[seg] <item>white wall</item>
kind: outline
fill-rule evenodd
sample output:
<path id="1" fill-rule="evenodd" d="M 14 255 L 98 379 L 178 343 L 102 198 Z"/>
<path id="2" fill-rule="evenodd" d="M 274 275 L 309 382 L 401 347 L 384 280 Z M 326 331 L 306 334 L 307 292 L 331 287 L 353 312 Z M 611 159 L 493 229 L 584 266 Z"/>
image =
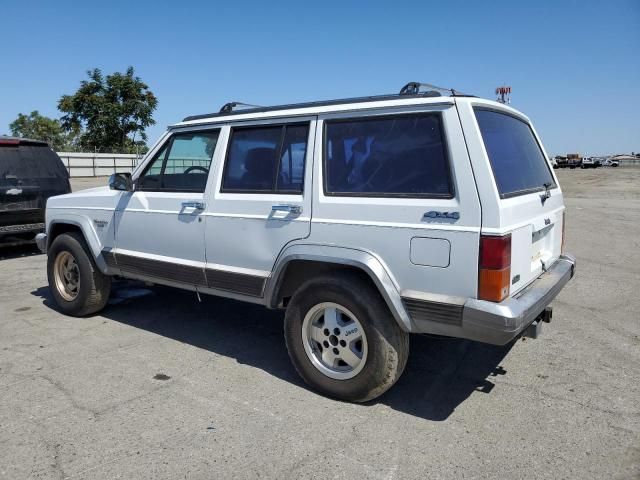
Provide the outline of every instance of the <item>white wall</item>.
<path id="1" fill-rule="evenodd" d="M 138 162 L 143 157 L 132 154 L 104 153 L 58 152 L 57 153 L 62 160 L 71 177 L 86 177 L 107 176 L 117 172 L 131 172 Z"/>

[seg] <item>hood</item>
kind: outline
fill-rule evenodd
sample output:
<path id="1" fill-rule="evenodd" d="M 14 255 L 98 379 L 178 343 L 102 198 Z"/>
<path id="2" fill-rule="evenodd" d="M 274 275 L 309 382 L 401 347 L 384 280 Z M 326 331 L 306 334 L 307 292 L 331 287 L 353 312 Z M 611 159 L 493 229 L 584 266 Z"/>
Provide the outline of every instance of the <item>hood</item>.
<path id="1" fill-rule="evenodd" d="M 119 197 L 122 192 L 110 189 L 108 186 L 100 186 L 102 187 L 91 188 L 63 195 L 60 195 L 49 198 L 47 204 L 47 208 L 70 208 L 74 207 L 79 208 L 98 208 L 113 209 L 116 203 L 115 197 Z"/>

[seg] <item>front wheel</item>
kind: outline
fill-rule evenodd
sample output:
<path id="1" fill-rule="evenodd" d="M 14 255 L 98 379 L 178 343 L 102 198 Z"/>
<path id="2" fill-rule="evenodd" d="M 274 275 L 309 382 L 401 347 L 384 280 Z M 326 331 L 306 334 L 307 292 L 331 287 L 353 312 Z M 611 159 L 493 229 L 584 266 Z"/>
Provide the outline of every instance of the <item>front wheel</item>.
<path id="1" fill-rule="evenodd" d="M 306 283 L 295 293 L 288 306 L 285 317 L 285 338 L 291 360 L 299 374 L 311 387 L 329 396 L 348 401 L 364 402 L 377 397 L 389 389 L 399 378 L 406 364 L 409 348 L 409 335 L 399 327 L 379 293 L 356 274 L 314 279 Z"/>
<path id="2" fill-rule="evenodd" d="M 47 269 L 49 286 L 56 304 L 63 313 L 74 316 L 83 316 L 92 314 L 104 308 L 109 297 L 111 286 L 111 279 L 99 270 L 82 236 L 74 232 L 58 235 L 48 250 Z"/>

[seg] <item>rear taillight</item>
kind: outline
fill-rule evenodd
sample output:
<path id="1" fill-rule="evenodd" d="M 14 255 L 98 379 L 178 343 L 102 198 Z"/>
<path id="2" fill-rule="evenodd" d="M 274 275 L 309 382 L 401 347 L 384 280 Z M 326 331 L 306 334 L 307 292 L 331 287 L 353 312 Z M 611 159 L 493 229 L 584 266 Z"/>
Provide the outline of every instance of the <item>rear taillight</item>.
<path id="1" fill-rule="evenodd" d="M 479 299 L 497 302 L 504 300 L 509 295 L 510 281 L 511 251 L 511 234 L 503 236 L 481 236 L 480 243 L 478 295 Z"/>

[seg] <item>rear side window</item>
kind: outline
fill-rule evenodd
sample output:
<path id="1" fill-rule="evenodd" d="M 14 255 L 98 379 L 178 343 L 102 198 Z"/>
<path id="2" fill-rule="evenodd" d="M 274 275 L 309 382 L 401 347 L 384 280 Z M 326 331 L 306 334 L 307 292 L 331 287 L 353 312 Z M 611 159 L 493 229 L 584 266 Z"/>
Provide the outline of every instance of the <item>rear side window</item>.
<path id="1" fill-rule="evenodd" d="M 440 113 L 418 114 L 329 121 L 325 125 L 324 163 L 325 193 L 329 195 L 352 196 L 393 196 L 416 197 L 451 198 L 453 191 Z"/>
<path id="2" fill-rule="evenodd" d="M 506 198 L 542 190 L 548 187 L 556 186 L 544 155 L 529 125 L 523 121 L 513 116 L 486 109 L 474 108 L 475 114 L 501 198 Z"/>
<path id="3" fill-rule="evenodd" d="M 285 193 L 298 194 L 303 193 L 305 160 L 309 128 L 308 124 L 233 128 L 231 135 L 222 184 L 222 192 L 251 193 Z"/>

